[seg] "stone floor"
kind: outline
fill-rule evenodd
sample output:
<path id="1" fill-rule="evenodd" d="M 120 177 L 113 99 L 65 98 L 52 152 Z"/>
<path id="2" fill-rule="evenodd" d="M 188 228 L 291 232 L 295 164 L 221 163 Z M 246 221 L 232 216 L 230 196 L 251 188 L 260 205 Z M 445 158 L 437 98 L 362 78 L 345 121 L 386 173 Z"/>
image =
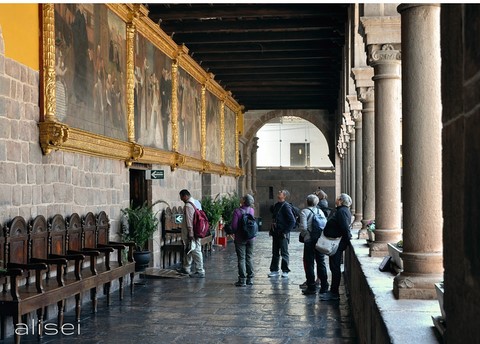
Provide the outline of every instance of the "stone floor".
<path id="1" fill-rule="evenodd" d="M 119 301 L 117 292 L 113 295 L 111 307 L 106 307 L 104 298 L 100 299 L 96 315 L 89 313 L 89 304 L 83 305 L 80 329 L 75 323 L 75 334 L 68 336 L 62 335 L 44 336 L 41 343 L 117 343 L 156 343 L 270 343 L 357 343 L 355 332 L 351 321 L 348 302 L 342 284 L 340 301 L 320 301 L 318 296 L 303 296 L 298 286 L 305 281 L 302 260 L 302 245 L 296 240 L 297 234 L 293 235 L 290 247 L 291 272 L 289 278 L 267 278 L 271 256 L 271 241 L 266 232 L 261 232 L 255 244 L 255 267 L 256 275 L 253 286 L 237 287 L 233 285 L 237 277 L 234 244 L 230 241 L 225 248 L 218 246 L 213 254 L 205 259 L 206 279 L 187 278 L 136 278 L 135 292 L 132 297 L 128 292 L 123 301 Z M 21 343 L 38 343 L 32 336 L 24 336 Z M 73 312 L 68 312 L 64 321 L 74 323 Z M 13 338 L 9 337 L 3 343 L 13 343 Z"/>

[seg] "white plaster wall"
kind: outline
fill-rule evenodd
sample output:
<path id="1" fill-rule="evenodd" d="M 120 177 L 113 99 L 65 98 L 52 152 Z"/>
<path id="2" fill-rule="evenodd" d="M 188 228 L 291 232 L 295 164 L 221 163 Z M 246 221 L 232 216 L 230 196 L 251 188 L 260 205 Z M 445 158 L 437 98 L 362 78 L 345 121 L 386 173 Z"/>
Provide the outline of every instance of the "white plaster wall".
<path id="1" fill-rule="evenodd" d="M 309 122 L 299 118 L 291 122 L 282 123 L 278 121 L 267 123 L 258 131 L 256 136 L 259 137 L 257 155 L 257 167 L 277 166 L 290 167 L 290 143 L 310 143 L 310 167 L 332 167 L 332 164 L 328 157 L 328 147 L 326 139 L 319 129 Z"/>

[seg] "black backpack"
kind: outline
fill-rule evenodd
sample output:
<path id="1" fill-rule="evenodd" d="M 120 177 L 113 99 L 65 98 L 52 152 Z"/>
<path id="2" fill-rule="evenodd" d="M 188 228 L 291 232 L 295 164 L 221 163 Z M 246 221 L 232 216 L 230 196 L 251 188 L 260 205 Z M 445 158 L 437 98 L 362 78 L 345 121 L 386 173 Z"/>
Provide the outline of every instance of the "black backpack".
<path id="1" fill-rule="evenodd" d="M 313 211 L 313 210 L 309 208 L 309 210 L 313 213 L 308 217 L 313 216 L 310 234 L 311 240 L 316 242 L 317 241 L 326 225 L 327 221 L 326 217 L 324 216 L 319 212 L 318 214 Z"/>
<path id="2" fill-rule="evenodd" d="M 292 212 L 295 218 L 295 224 L 294 229 L 298 228 L 300 223 L 300 210 L 299 208 L 294 206 L 293 204 L 289 202 L 290 206 L 291 206 Z"/>
<path id="3" fill-rule="evenodd" d="M 239 229 L 242 230 L 248 240 L 253 238 L 257 236 L 258 232 L 258 224 L 254 216 L 247 211 L 240 209 L 242 212 L 242 216 L 238 224 L 239 225 Z"/>

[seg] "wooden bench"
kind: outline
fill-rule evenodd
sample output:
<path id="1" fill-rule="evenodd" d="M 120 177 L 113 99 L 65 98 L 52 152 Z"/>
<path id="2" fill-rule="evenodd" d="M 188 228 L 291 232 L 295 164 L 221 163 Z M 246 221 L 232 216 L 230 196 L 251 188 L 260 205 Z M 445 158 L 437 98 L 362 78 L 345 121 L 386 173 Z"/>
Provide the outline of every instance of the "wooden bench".
<path id="1" fill-rule="evenodd" d="M 185 251 L 185 246 L 181 236 L 182 222 L 178 222 L 176 219 L 178 215 L 182 215 L 183 220 L 183 209 L 180 205 L 179 207 L 165 208 L 162 213 L 162 239 L 163 243 L 162 248 L 162 259 L 163 267 L 165 268 L 182 262 Z M 206 256 L 212 253 L 213 236 L 210 235 L 200 240 L 202 251 Z"/>
<path id="2" fill-rule="evenodd" d="M 96 288 L 103 285 L 109 304 L 110 283 L 118 278 L 120 286 L 120 299 L 123 299 L 123 276 L 130 274 L 131 293 L 133 293 L 134 264 L 132 250 L 129 250 L 126 263 L 124 260 L 126 245 L 109 242 L 109 227 L 108 218 L 103 211 L 96 218 L 92 213 L 86 214 L 83 224 L 77 214 L 72 214 L 66 223 L 61 215 L 55 215 L 48 223 L 44 217 L 39 215 L 29 224 L 20 216 L 15 217 L 4 227 L 0 227 L 0 258 L 6 271 L 0 271 L 0 276 L 3 283 L 3 292 L 0 297 L 1 335 L 3 340 L 6 333 L 6 318 L 12 316 L 14 330 L 20 323 L 25 324 L 27 315 L 35 311 L 39 327 L 38 336 L 42 336 L 43 322 L 47 306 L 57 304 L 57 321 L 59 328 L 63 323 L 63 315 L 67 299 L 75 296 L 75 308 L 76 320 L 80 321 L 81 298 L 83 292 L 90 291 L 93 311 L 97 309 Z M 118 258 L 112 262 L 109 255 L 116 249 Z M 21 336 L 15 332 L 15 342 L 19 344 Z M 86 273 L 82 267 L 84 263 L 91 268 Z M 101 260 L 101 264 L 96 263 Z"/>

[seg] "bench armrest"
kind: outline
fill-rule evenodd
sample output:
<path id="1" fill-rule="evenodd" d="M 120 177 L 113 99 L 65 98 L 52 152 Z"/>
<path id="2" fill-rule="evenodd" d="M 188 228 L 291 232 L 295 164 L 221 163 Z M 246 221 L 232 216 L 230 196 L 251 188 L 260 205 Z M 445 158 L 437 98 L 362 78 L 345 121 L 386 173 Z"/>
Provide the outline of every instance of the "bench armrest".
<path id="1" fill-rule="evenodd" d="M 31 258 L 30 261 L 34 263 L 44 263 L 48 265 L 56 265 L 56 277 L 58 285 L 59 286 L 64 286 L 63 273 L 63 268 L 67 266 L 69 264 L 68 263 L 67 259 L 63 258 L 53 258 L 47 259 L 35 258 Z"/>
<path id="2" fill-rule="evenodd" d="M 42 276 L 42 270 L 47 270 L 48 266 L 44 263 L 35 263 L 25 264 L 13 263 L 9 262 L 8 264 L 7 262 L 7 268 L 10 269 L 35 270 L 35 282 L 36 288 L 38 293 L 43 293 Z M 28 278 L 27 281 L 28 283 Z"/>
<path id="3" fill-rule="evenodd" d="M 109 244 L 107 245 L 121 245 L 126 246 L 129 248 L 128 253 L 128 259 L 127 257 L 128 262 L 134 262 L 133 256 L 133 252 L 136 246 L 136 243 L 134 242 L 121 242 L 109 241 Z M 119 264 L 121 264 L 121 261 L 120 252 L 119 250 L 119 255 L 118 260 L 119 258 Z"/>
<path id="4" fill-rule="evenodd" d="M 72 254 L 67 252 L 67 255 L 49 254 L 49 259 L 65 259 L 69 261 L 74 261 L 74 272 L 76 279 L 77 280 L 81 280 L 81 265 L 84 259 L 85 259 L 85 255 L 76 253 Z"/>
<path id="5" fill-rule="evenodd" d="M 0 276 L 3 277 L 5 276 L 10 277 L 10 291 L 12 298 L 15 302 L 19 300 L 18 285 L 19 284 L 18 279 L 23 274 L 22 269 L 15 268 L 11 268 L 4 271 L 0 269 Z"/>

